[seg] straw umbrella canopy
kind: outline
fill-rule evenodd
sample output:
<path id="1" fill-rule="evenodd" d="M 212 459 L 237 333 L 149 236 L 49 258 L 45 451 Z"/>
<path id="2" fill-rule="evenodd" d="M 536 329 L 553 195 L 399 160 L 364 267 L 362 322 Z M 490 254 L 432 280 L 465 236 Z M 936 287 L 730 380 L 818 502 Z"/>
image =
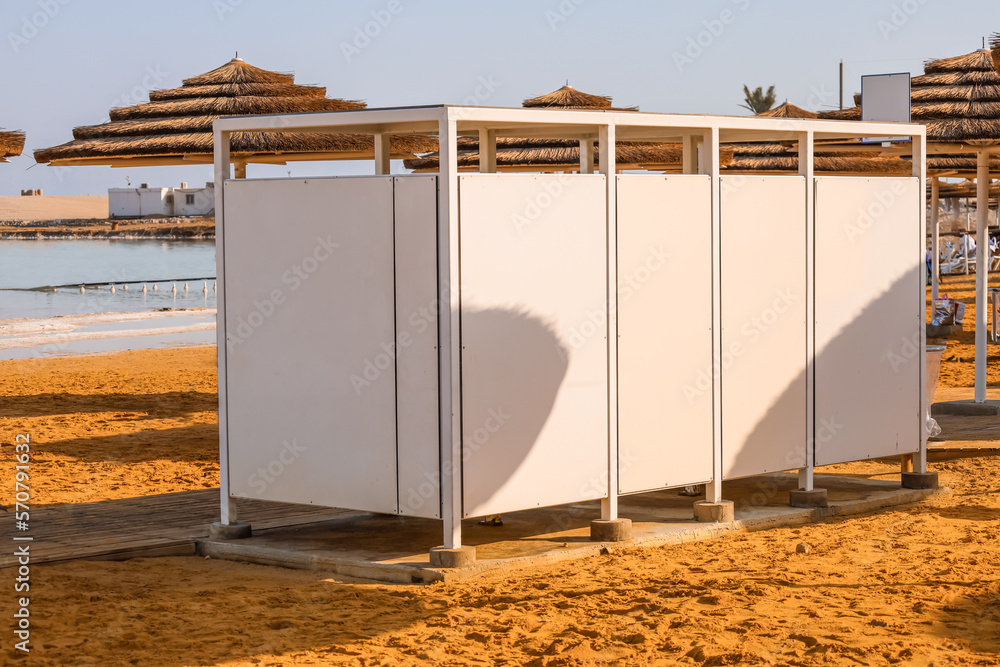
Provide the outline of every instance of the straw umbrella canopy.
<path id="1" fill-rule="evenodd" d="M 821 146 L 817 144 L 814 156 L 814 173 L 819 174 L 857 175 L 886 174 L 906 176 L 912 173 L 911 162 L 896 156 L 883 156 L 865 152 L 823 151 Z M 725 172 L 747 172 L 761 174 L 798 174 L 798 148 L 792 142 L 759 142 L 753 143 L 735 144 L 731 146 L 734 153 L 731 163 L 724 167 Z"/>
<path id="2" fill-rule="evenodd" d="M 734 152 L 733 160 L 723 168 L 727 172 L 747 172 L 761 174 L 798 174 L 798 150 L 795 142 L 744 142 L 730 145 Z M 883 156 L 865 152 L 824 151 L 818 143 L 814 156 L 814 170 L 816 174 L 833 173 L 841 175 L 862 175 L 877 174 L 909 175 L 912 171 L 911 163 L 896 156 Z M 773 109 L 757 114 L 758 117 L 806 119 L 817 118 L 817 114 L 793 105 L 787 101 Z"/>
<path id="3" fill-rule="evenodd" d="M 515 172 L 529 172 L 546 171 L 561 172 L 574 171 L 580 168 L 580 141 L 563 139 L 511 138 L 497 138 L 496 165 L 498 171 Z M 642 169 L 662 171 L 681 171 L 683 152 L 680 143 L 648 143 L 620 141 L 616 143 L 616 164 L 619 169 Z M 460 137 L 458 141 L 458 166 L 460 171 L 475 171 L 479 169 L 480 161 L 479 143 L 477 139 Z M 419 173 L 436 172 L 439 166 L 438 154 L 435 152 L 422 157 L 404 161 L 404 166 Z M 727 164 L 733 160 L 732 148 L 723 148 L 720 157 L 722 164 Z M 599 161 L 599 148 L 594 148 L 594 158 Z"/>
<path id="4" fill-rule="evenodd" d="M 577 90 L 567 84 L 553 92 L 523 100 L 522 108 L 543 108 L 596 110 L 601 109 L 612 111 L 637 111 L 639 107 L 613 107 L 611 96 L 606 96 L 590 94 Z"/>
<path id="5" fill-rule="evenodd" d="M 210 163 L 214 161 L 212 123 L 218 117 L 362 109 L 367 105 L 360 101 L 328 98 L 324 87 L 295 84 L 293 75 L 261 69 L 235 58 L 229 62 L 207 73 L 184 80 L 180 88 L 152 91 L 149 102 L 110 110 L 108 122 L 99 125 L 78 127 L 73 130 L 73 141 L 58 146 L 36 150 L 34 156 L 37 162 L 55 165 L 109 165 L 113 167 Z M 237 177 L 248 162 L 279 164 L 297 160 L 365 159 L 374 156 L 374 136 L 352 134 L 278 132 L 236 132 L 231 138 L 231 157 L 237 168 Z M 401 136 L 390 139 L 392 157 L 403 158 L 437 146 L 426 137 Z"/>
<path id="6" fill-rule="evenodd" d="M 933 176 L 931 209 L 932 253 L 936 258 L 938 250 L 937 216 L 939 189 L 937 175 L 975 174 L 977 182 L 977 246 L 983 254 L 987 252 L 988 191 L 994 153 L 1000 152 L 1000 74 L 994 66 L 994 54 L 1000 50 L 998 35 L 994 35 L 991 44 L 994 52 L 984 49 L 959 56 L 928 61 L 924 68 L 924 74 L 911 80 L 911 119 L 926 126 L 929 153 L 935 154 L 927 159 L 928 172 Z M 975 339 L 976 347 L 975 374 L 975 402 L 981 403 L 986 401 L 987 303 L 988 270 L 977 270 Z M 851 119 L 861 119 L 861 108 L 857 106 L 851 109 L 822 113 L 821 117 Z M 933 262 L 932 295 L 937 296 L 939 279 L 937 262 Z M 989 267 L 985 258 L 978 265 Z"/>
<path id="7" fill-rule="evenodd" d="M 911 79 L 911 116 L 913 121 L 926 125 L 930 153 L 927 159 L 928 173 L 934 175 L 977 174 L 977 155 L 982 148 L 992 153 L 1000 142 L 1000 75 L 994 67 L 992 52 L 984 49 L 961 56 L 928 61 L 925 65 L 925 74 Z M 819 118 L 861 120 L 860 96 L 855 97 L 855 107 L 818 113 Z M 991 162 L 1000 168 L 1000 157 L 990 156 Z"/>
<path id="8" fill-rule="evenodd" d="M 803 109 L 792 104 L 787 101 L 778 106 L 755 115 L 762 117 L 785 118 L 808 119 L 813 119 L 817 118 L 817 113 Z"/>
<path id="9" fill-rule="evenodd" d="M 575 171 L 581 169 L 581 149 L 579 141 L 566 139 L 522 138 L 498 137 L 496 141 L 496 167 L 498 171 L 525 171 L 530 172 L 545 171 L 560 172 Z M 670 171 L 681 171 L 683 153 L 681 144 L 619 141 L 616 145 L 616 165 L 621 169 L 642 169 Z M 567 84 L 553 92 L 523 100 L 522 107 L 533 109 L 631 111 L 637 111 L 639 107 L 614 107 L 611 97 L 582 92 Z M 474 171 L 479 169 L 480 162 L 479 143 L 477 138 L 459 137 L 458 142 L 458 168 L 462 171 Z M 434 152 L 417 158 L 403 161 L 406 167 L 417 172 L 437 172 L 439 167 L 438 154 Z M 722 162 L 726 165 L 732 158 L 732 151 L 723 151 Z M 598 150 L 594 148 L 594 158 L 599 160 Z"/>
<path id="10" fill-rule="evenodd" d="M 25 136 L 23 132 L 19 131 L 0 131 L 0 162 L 9 162 L 6 158 L 19 156 L 22 153 L 25 140 Z"/>
<path id="11" fill-rule="evenodd" d="M 977 185 L 971 178 L 958 183 L 941 183 L 939 187 L 939 196 L 942 198 L 961 198 L 974 199 L 978 193 Z M 989 190 L 989 194 L 991 201 L 1000 193 L 1000 183 L 991 183 Z M 930 193 L 930 186 L 926 190 Z"/>

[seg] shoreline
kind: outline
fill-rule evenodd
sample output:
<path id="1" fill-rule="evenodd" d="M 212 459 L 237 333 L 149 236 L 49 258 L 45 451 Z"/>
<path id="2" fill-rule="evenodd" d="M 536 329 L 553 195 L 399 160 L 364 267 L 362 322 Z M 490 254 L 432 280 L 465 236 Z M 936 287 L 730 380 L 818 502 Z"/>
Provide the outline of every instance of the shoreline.
<path id="1" fill-rule="evenodd" d="M 178 217 L 124 218 L 26 220 L 10 220 L 0 221 L 0 240 L 112 239 L 136 239 L 205 240 L 215 238 L 215 222 L 213 214 L 206 216 Z"/>
<path id="2" fill-rule="evenodd" d="M 122 352 L 142 348 L 165 346 L 169 348 L 211 344 L 202 340 L 208 332 L 214 332 L 216 328 L 214 307 L 164 311 L 113 312 L 87 315 L 65 315 L 34 319 L 22 318 L 0 321 L 0 360 L 9 361 L 32 356 L 73 356 L 112 352 Z M 125 339 L 116 342 L 112 339 Z"/>

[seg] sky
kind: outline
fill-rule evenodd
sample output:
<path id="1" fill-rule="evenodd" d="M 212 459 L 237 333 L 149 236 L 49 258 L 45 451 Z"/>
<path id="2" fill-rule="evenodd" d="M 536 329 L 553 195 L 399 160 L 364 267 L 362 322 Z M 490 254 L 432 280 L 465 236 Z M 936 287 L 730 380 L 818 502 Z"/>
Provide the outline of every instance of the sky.
<path id="1" fill-rule="evenodd" d="M 844 60 L 846 107 L 864 74 L 904 72 L 920 75 L 925 60 L 961 55 L 982 48 L 983 38 L 1000 29 L 1000 6 L 986 0 L 946 3 L 941 0 L 841 0 L 835 4 L 786 0 L 551 0 L 487 2 L 468 0 L 269 0 L 4 0 L 0 5 L 0 127 L 27 131 L 25 154 L 0 167 L 0 197 L 40 187 L 46 195 L 106 194 L 106 188 L 146 182 L 158 187 L 212 180 L 211 166 L 54 168 L 35 164 L 30 151 L 71 141 L 73 127 L 107 122 L 109 109 L 147 101 L 150 89 L 180 87 L 182 80 L 219 67 L 235 56 L 264 69 L 295 73 L 296 83 L 326 86 L 328 97 L 365 100 L 370 107 L 469 103 L 517 107 L 526 98 L 553 91 L 567 82 L 585 92 L 612 96 L 616 106 L 638 106 L 642 111 L 744 115 L 742 86 L 775 86 L 778 98 L 815 111 L 839 106 L 839 62 Z M 249 177 L 323 175 L 358 171 L 358 165 L 301 162 L 283 166 L 249 165 Z"/>

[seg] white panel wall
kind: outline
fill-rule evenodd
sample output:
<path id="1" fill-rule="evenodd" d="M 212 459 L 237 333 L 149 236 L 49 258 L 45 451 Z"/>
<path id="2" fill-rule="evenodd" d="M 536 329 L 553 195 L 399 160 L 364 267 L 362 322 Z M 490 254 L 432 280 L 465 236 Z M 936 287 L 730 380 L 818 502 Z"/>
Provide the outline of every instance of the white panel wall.
<path id="1" fill-rule="evenodd" d="M 924 320 L 922 265 L 924 234 L 919 222 L 919 179 L 818 177 L 816 181 L 816 465 L 914 452 L 919 448 L 920 365 L 925 363 L 920 348 L 920 329 Z"/>
<path id="2" fill-rule="evenodd" d="M 622 175 L 617 177 L 618 274 L 619 297 L 618 318 L 619 334 L 618 349 L 619 471 L 620 492 L 627 493 L 704 482 L 712 477 L 713 418 L 712 407 L 712 329 L 711 182 L 708 175 Z"/>
<path id="3" fill-rule="evenodd" d="M 607 496 L 608 420 L 606 313 L 607 300 L 606 183 L 603 175 L 512 175 L 479 174 L 459 176 L 461 243 L 462 332 L 463 474 L 464 516 L 478 516 Z"/>
<path id="4" fill-rule="evenodd" d="M 108 188 L 109 206 L 109 215 L 112 217 L 123 217 L 138 216 L 140 213 L 140 198 L 138 189 L 128 188 Z"/>
<path id="5" fill-rule="evenodd" d="M 228 435 L 231 495 L 392 513 L 397 509 L 394 363 L 384 347 L 394 341 L 393 200 L 392 177 L 258 181 L 225 181 L 225 233 Z"/>
<path id="6" fill-rule="evenodd" d="M 722 317 L 722 429 L 724 478 L 733 478 L 799 467 L 805 464 L 806 430 L 806 252 L 805 179 L 797 176 L 725 176 L 721 180 Z"/>
<path id="7" fill-rule="evenodd" d="M 180 216 L 187 216 L 206 215 L 214 210 L 214 188 L 173 188 L 172 193 L 174 198 L 173 215 Z M 187 203 L 187 196 L 192 196 L 194 201 L 190 204 Z"/>
<path id="8" fill-rule="evenodd" d="M 396 352 L 398 472 L 399 514 L 435 518 L 440 517 L 438 421 L 437 284 L 436 236 L 437 224 L 437 177 L 433 175 L 415 175 L 394 178 L 396 286 Z"/>
<path id="9" fill-rule="evenodd" d="M 140 208 L 140 215 L 144 216 L 157 215 L 173 215 L 173 207 L 168 202 L 166 198 L 169 193 L 169 188 L 139 188 Z"/>

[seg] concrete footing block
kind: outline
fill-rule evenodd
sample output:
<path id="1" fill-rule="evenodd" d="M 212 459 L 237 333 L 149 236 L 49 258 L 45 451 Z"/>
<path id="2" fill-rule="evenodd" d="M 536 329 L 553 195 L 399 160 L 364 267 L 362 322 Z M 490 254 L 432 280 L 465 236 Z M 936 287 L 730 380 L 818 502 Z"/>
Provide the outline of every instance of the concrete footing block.
<path id="1" fill-rule="evenodd" d="M 973 400 L 958 400 L 933 403 L 931 407 L 931 416 L 947 415 L 968 416 L 995 416 L 1000 415 L 1000 401 L 996 400 L 987 400 L 979 404 Z"/>
<path id="2" fill-rule="evenodd" d="M 590 539 L 593 541 L 606 542 L 619 542 L 631 539 L 632 535 L 632 521 L 629 519 L 620 518 L 612 520 L 595 520 L 591 521 L 590 530 Z"/>
<path id="3" fill-rule="evenodd" d="M 220 522 L 215 522 L 210 525 L 209 530 L 209 537 L 212 539 L 225 540 L 242 539 L 252 537 L 251 524 L 247 522 L 238 522 L 231 524 L 223 524 Z"/>
<path id="4" fill-rule="evenodd" d="M 441 546 L 430 549 L 430 563 L 432 567 L 447 568 L 456 568 L 471 565 L 476 561 L 476 548 L 471 546 L 466 546 L 458 548 L 448 548 Z"/>
<path id="5" fill-rule="evenodd" d="M 797 489 L 789 491 L 789 505 L 792 507 L 805 508 L 828 507 L 827 489 L 815 489 L 809 490 Z"/>
<path id="6" fill-rule="evenodd" d="M 905 472 L 901 474 L 901 487 L 909 489 L 938 489 L 938 472 L 927 472 L 923 473 L 911 472 Z"/>
<path id="7" fill-rule="evenodd" d="M 701 501 L 694 503 L 694 517 L 697 522 L 704 522 L 728 523 L 735 520 L 735 513 L 733 501 L 722 500 L 718 502 Z"/>

